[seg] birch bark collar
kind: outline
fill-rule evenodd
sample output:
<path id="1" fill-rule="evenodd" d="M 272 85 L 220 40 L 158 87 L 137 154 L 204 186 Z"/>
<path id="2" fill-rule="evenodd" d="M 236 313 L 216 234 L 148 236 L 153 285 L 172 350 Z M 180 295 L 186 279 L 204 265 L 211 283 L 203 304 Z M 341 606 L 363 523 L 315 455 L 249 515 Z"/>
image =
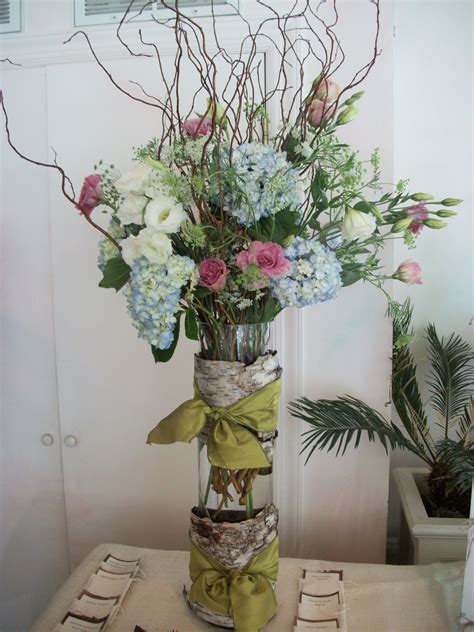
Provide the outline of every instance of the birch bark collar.
<path id="1" fill-rule="evenodd" d="M 279 543 L 277 537 L 269 546 L 251 560 L 243 570 L 229 569 L 222 565 L 214 559 L 205 554 L 192 543 L 190 553 L 190 575 L 193 582 L 190 594 L 192 599 L 210 608 L 220 614 L 232 614 L 236 632 L 258 632 L 270 619 L 276 611 L 276 601 L 271 583 L 276 581 L 278 570 L 278 553 Z"/>
<path id="2" fill-rule="evenodd" d="M 276 430 L 280 390 L 280 379 L 278 379 L 228 407 L 212 407 L 206 402 L 195 384 L 194 388 L 195 392 L 194 398 L 183 403 L 155 427 L 148 436 L 147 443 L 166 444 L 178 442 L 189 442 L 196 437 L 205 425 L 208 418 L 214 421 L 208 442 L 208 458 L 211 464 L 222 468 L 235 469 L 269 467 L 269 461 L 254 432 L 271 432 Z"/>

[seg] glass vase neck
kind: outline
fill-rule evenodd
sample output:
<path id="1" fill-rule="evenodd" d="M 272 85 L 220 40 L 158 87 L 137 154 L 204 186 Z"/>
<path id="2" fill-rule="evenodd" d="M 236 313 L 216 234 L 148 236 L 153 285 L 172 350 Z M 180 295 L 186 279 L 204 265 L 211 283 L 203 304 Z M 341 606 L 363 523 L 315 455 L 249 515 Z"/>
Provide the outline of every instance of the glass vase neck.
<path id="1" fill-rule="evenodd" d="M 241 362 L 247 365 L 253 363 L 260 356 L 264 355 L 268 349 L 270 333 L 270 322 L 232 325 L 220 323 L 199 323 L 199 330 L 201 345 L 201 357 L 211 360 Z"/>

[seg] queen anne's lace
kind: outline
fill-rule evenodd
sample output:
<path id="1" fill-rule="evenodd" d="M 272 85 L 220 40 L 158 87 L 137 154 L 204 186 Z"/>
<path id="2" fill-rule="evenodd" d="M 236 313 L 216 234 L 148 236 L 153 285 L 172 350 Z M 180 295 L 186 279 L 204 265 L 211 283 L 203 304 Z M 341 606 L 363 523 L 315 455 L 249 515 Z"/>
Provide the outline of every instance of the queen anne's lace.
<path id="1" fill-rule="evenodd" d="M 143 257 L 135 261 L 132 266 L 130 281 L 124 291 L 127 297 L 127 305 L 133 324 L 138 331 L 138 335 L 154 347 L 161 349 L 166 349 L 170 347 L 173 341 L 173 335 L 182 288 L 189 283 L 193 286 L 197 280 L 197 268 L 195 264 L 190 258 L 177 255 L 172 255 L 165 264 L 152 264 Z"/>
<path id="2" fill-rule="evenodd" d="M 224 193 L 224 208 L 226 212 L 235 217 L 239 223 L 246 225 L 252 225 L 262 217 L 273 215 L 286 208 L 295 208 L 299 205 L 297 172 L 286 159 L 286 153 L 278 152 L 271 146 L 257 142 L 253 143 L 244 143 L 232 151 L 231 165 L 236 176 L 235 187 L 231 188 Z M 229 166 L 229 158 L 226 154 L 223 161 Z"/>
<path id="3" fill-rule="evenodd" d="M 303 307 L 335 298 L 342 285 L 340 275 L 342 268 L 333 251 L 316 240 L 305 240 L 297 236 L 285 251 L 285 256 L 292 262 L 287 275 L 281 278 L 275 277 L 270 280 L 274 296 L 279 301 L 283 308 L 288 307 Z"/>

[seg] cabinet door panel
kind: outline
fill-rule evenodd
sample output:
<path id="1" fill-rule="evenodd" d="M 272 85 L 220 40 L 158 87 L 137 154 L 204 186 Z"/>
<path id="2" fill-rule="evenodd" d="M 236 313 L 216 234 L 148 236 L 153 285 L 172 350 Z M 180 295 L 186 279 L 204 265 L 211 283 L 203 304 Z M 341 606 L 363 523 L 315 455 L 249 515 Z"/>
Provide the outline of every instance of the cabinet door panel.
<path id="1" fill-rule="evenodd" d="M 1 137 L 1 305 L 1 362 L 0 509 L 0 628 L 6 632 L 29 629 L 32 621 L 66 577 L 69 570 L 57 403 L 56 372 L 53 321 L 47 172 L 23 161 L 11 151 L 2 132 Z M 0 78 L 10 116 L 11 131 L 16 143 L 39 160 L 45 160 L 47 152 L 45 69 L 5 71 Z"/>

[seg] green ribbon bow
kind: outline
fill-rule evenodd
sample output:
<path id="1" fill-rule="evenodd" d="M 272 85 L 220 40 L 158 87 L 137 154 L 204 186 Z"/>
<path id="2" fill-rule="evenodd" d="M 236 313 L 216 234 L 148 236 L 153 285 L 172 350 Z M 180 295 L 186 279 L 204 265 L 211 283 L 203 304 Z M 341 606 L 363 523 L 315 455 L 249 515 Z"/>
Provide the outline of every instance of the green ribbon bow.
<path id="1" fill-rule="evenodd" d="M 229 569 L 204 553 L 192 543 L 190 551 L 190 575 L 193 582 L 190 593 L 192 600 L 200 603 L 220 614 L 232 614 L 236 632 L 257 632 L 269 621 L 276 611 L 276 601 L 271 583 L 276 581 L 278 570 L 278 557 L 279 543 L 277 537 L 269 546 L 253 558 L 243 570 Z"/>
<path id="2" fill-rule="evenodd" d="M 208 458 L 211 464 L 218 467 L 230 469 L 261 468 L 269 466 L 269 461 L 254 432 L 268 432 L 276 430 L 280 390 L 280 379 L 278 379 L 228 407 L 211 407 L 203 398 L 196 385 L 194 398 L 183 403 L 155 427 L 148 436 L 147 443 L 166 444 L 177 442 L 189 442 L 199 434 L 210 416 L 214 422 L 208 441 Z"/>

